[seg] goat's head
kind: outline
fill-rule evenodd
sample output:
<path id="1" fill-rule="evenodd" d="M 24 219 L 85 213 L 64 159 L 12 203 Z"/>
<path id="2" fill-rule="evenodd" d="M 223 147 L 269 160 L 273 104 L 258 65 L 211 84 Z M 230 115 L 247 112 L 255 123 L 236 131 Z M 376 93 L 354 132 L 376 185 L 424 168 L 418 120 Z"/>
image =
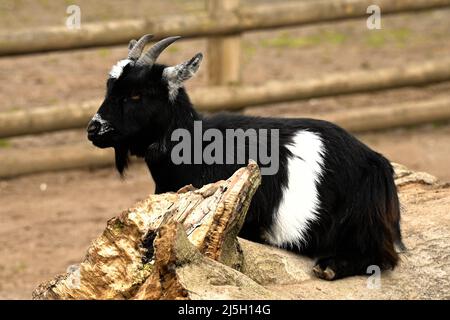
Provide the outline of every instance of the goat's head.
<path id="1" fill-rule="evenodd" d="M 169 37 L 158 42 L 149 49 L 144 55 L 140 54 L 153 35 L 146 35 L 137 40 L 131 40 L 129 44 L 129 52 L 127 58 L 118 62 L 111 70 L 107 82 L 107 89 L 106 96 L 98 111 L 89 123 L 87 128 L 88 138 L 94 145 L 101 148 L 114 147 L 116 152 L 116 165 L 121 174 L 127 163 L 117 163 L 119 158 L 124 158 L 123 153 L 128 153 L 128 143 L 144 139 L 147 146 L 161 138 L 161 135 L 165 133 L 174 113 L 174 105 L 183 86 L 183 82 L 191 77 L 198 69 L 202 59 L 202 53 L 198 54 L 186 62 L 170 67 L 156 63 L 156 60 L 163 50 L 181 37 Z M 123 154 L 118 156 L 118 152 Z"/>

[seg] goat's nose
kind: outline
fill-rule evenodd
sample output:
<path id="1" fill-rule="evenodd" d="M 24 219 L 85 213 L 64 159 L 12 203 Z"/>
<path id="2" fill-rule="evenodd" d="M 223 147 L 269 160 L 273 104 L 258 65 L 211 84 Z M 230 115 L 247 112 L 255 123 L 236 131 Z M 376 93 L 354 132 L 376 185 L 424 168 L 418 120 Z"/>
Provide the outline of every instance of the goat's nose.
<path id="1" fill-rule="evenodd" d="M 97 133 L 100 129 L 101 125 L 98 121 L 90 121 L 88 125 L 87 130 L 88 135 L 93 135 Z"/>

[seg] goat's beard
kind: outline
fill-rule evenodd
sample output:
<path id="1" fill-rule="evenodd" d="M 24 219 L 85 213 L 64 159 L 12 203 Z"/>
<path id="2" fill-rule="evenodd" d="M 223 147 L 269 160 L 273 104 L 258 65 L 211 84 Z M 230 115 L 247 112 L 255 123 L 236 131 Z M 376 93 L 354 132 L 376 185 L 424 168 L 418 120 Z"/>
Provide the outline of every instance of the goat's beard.
<path id="1" fill-rule="evenodd" d="M 115 165 L 117 170 L 122 177 L 124 176 L 124 173 L 128 166 L 129 160 L 129 151 L 127 146 L 123 145 L 119 145 L 114 147 L 115 153 Z"/>

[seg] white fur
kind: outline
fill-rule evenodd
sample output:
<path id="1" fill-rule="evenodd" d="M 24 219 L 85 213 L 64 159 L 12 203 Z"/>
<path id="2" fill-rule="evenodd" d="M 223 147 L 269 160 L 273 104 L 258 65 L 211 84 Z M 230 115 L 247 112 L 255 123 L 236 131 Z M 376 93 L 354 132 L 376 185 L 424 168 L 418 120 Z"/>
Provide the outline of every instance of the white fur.
<path id="1" fill-rule="evenodd" d="M 283 188 L 281 201 L 270 230 L 265 237 L 271 244 L 282 247 L 294 245 L 302 246 L 307 240 L 307 234 L 310 223 L 318 218 L 317 211 L 320 206 L 317 185 L 321 178 L 323 170 L 323 162 L 325 151 L 321 138 L 318 134 L 303 130 L 297 132 L 293 138 L 292 143 L 286 147 L 294 156 L 288 158 L 288 183 L 287 188 Z"/>
<path id="2" fill-rule="evenodd" d="M 195 74 L 198 69 L 203 58 L 202 54 L 197 54 L 195 59 L 187 61 L 183 63 L 170 67 L 166 67 L 163 71 L 163 78 L 165 78 L 168 84 L 169 99 L 172 103 L 176 98 L 178 94 L 179 88 L 183 87 L 183 82 L 189 79 Z"/>
<path id="3" fill-rule="evenodd" d="M 97 113 L 93 116 L 92 121 L 96 121 L 100 123 L 101 125 L 100 130 L 98 133 L 98 135 L 101 135 L 111 130 L 111 127 L 108 121 L 103 119 L 98 113 Z"/>
<path id="4" fill-rule="evenodd" d="M 163 71 L 163 75 L 162 73 L 163 78 L 165 78 L 168 84 L 169 98 L 169 99 L 172 103 L 175 99 L 178 93 L 179 88 L 183 86 L 182 80 L 178 80 L 177 75 L 180 70 L 181 67 L 182 69 L 182 65 L 178 65 L 171 67 L 166 67 Z"/>
<path id="5" fill-rule="evenodd" d="M 109 74 L 111 78 L 119 78 L 123 71 L 123 68 L 131 62 L 131 60 L 129 59 L 124 59 L 119 61 L 112 67 L 112 68 Z"/>

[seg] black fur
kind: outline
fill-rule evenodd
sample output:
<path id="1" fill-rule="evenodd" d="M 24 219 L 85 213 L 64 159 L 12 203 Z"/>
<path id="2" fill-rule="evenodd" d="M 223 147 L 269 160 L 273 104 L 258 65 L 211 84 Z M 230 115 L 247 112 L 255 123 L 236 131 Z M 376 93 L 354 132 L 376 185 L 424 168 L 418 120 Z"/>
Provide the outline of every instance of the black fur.
<path id="1" fill-rule="evenodd" d="M 368 265 L 377 265 L 383 269 L 393 269 L 399 260 L 393 244 L 401 244 L 399 203 L 391 165 L 383 156 L 373 151 L 344 130 L 329 122 L 310 119 L 284 119 L 251 117 L 234 114 L 219 114 L 211 116 L 202 116 L 194 110 L 184 89 L 180 88 L 174 102 L 169 102 L 167 84 L 161 75 L 166 66 L 157 64 L 150 69 L 144 67 L 126 66 L 121 78 L 108 80 L 107 96 L 98 113 L 114 129 L 103 136 L 96 135 L 91 126 L 89 138 L 98 147 L 115 147 L 117 170 L 122 174 L 126 168 L 129 154 L 144 158 L 156 183 L 156 193 L 175 191 L 188 183 L 198 187 L 222 179 L 228 179 L 241 165 L 172 164 L 170 155 L 175 142 L 170 141 L 171 133 L 178 128 L 184 128 L 192 132 L 194 120 L 203 120 L 203 129 L 216 128 L 222 131 L 229 128 L 280 129 L 279 169 L 277 174 L 263 176 L 261 185 L 253 199 L 240 236 L 255 241 L 264 241 L 262 236 L 271 226 L 282 196 L 282 188 L 287 186 L 289 176 L 287 165 L 288 158 L 292 155 L 286 147 L 298 130 L 306 130 L 320 135 L 326 150 L 323 167 L 323 176 L 318 186 L 320 204 L 319 219 L 310 225 L 307 242 L 289 249 L 318 258 L 314 271 L 319 277 L 330 280 L 357 274 L 365 274 Z M 139 96 L 139 100 L 132 100 L 131 96 Z"/>

